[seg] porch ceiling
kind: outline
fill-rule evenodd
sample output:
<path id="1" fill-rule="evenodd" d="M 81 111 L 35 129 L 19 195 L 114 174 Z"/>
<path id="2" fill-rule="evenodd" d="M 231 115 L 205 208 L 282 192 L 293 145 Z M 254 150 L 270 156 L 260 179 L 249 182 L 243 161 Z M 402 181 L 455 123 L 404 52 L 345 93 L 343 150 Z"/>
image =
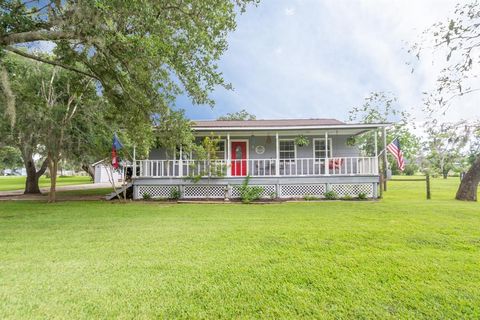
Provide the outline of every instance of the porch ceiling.
<path id="1" fill-rule="evenodd" d="M 377 123 L 375 124 L 346 124 L 336 125 L 314 126 L 277 127 L 234 127 L 236 126 L 228 127 L 203 127 L 195 126 L 193 127 L 195 134 L 199 136 L 208 135 L 212 132 L 219 135 L 227 135 L 228 132 L 232 136 L 247 136 L 252 135 L 261 136 L 274 135 L 278 132 L 281 136 L 293 136 L 301 134 L 306 135 L 324 135 L 326 132 L 330 135 L 358 135 L 367 132 L 390 126 L 390 123 Z"/>

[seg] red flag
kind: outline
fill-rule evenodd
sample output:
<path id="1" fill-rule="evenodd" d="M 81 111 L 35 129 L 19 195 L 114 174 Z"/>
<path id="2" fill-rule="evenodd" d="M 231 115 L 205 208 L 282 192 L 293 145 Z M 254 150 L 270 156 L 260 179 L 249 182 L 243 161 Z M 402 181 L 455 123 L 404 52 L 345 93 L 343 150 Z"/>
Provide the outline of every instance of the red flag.
<path id="1" fill-rule="evenodd" d="M 113 165 L 114 169 L 117 169 L 119 166 L 119 164 L 117 155 L 115 147 L 113 147 L 112 150 L 112 167 Z"/>

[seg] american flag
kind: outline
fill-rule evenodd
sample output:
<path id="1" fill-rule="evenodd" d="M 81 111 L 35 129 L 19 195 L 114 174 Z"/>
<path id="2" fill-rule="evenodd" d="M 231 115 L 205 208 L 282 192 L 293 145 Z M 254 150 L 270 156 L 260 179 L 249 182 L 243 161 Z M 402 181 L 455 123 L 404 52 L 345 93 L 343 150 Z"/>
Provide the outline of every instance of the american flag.
<path id="1" fill-rule="evenodd" d="M 405 162 L 403 156 L 403 152 L 402 152 L 398 138 L 396 138 L 385 148 L 395 157 L 397 164 L 397 166 L 400 171 L 403 171 L 405 167 Z"/>

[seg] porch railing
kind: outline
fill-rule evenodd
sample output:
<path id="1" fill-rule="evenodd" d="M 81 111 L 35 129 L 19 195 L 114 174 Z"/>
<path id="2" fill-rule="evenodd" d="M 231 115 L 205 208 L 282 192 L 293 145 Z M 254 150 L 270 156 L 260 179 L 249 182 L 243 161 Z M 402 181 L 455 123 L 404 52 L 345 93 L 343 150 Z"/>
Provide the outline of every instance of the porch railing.
<path id="1" fill-rule="evenodd" d="M 332 158 L 307 158 L 285 159 L 256 159 L 234 160 L 216 160 L 212 161 L 202 160 L 136 160 L 134 174 L 139 177 L 165 178 L 169 177 L 220 176 L 232 177 L 249 175 L 253 177 L 288 176 L 315 176 L 338 175 L 378 175 L 378 158 L 374 157 L 334 157 Z"/>

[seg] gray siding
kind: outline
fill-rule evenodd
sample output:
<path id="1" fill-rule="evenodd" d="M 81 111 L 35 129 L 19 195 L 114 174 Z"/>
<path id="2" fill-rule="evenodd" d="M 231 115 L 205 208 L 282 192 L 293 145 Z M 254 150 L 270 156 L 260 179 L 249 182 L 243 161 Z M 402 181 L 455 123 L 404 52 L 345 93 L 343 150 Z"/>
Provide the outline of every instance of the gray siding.
<path id="1" fill-rule="evenodd" d="M 235 140 L 240 139 L 249 141 L 249 148 L 248 155 L 250 159 L 270 159 L 276 157 L 276 143 L 274 135 L 269 138 L 265 136 L 255 136 L 233 137 L 230 140 Z M 355 146 L 348 146 L 346 142 L 349 136 L 347 135 L 328 135 L 332 140 L 333 157 L 355 157 L 360 156 L 360 150 Z M 309 145 L 304 147 L 297 147 L 297 158 L 313 158 L 313 138 L 324 138 L 324 136 L 309 136 L 308 138 L 310 141 Z M 152 149 L 148 159 L 153 160 L 164 160 L 168 159 L 166 150 L 161 149 Z M 255 151 L 255 147 L 259 145 L 265 146 L 265 150 L 264 154 L 257 154 Z M 280 139 L 292 139 L 295 137 L 280 136 Z M 174 153 L 170 151 L 168 153 L 170 160 Z"/>

